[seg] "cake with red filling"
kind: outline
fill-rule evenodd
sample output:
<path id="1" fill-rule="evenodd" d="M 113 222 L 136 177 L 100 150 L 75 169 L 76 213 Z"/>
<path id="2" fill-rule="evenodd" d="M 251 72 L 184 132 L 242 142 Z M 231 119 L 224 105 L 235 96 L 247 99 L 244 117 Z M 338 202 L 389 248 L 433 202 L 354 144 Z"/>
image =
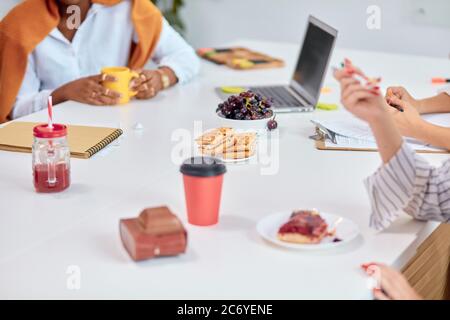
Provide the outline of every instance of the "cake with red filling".
<path id="1" fill-rule="evenodd" d="M 280 227 L 278 234 L 278 239 L 285 242 L 301 244 L 319 244 L 328 234 L 328 226 L 325 220 L 321 217 L 317 211 L 312 211 L 303 210 L 299 211 L 294 211 L 291 216 L 289 221 Z"/>

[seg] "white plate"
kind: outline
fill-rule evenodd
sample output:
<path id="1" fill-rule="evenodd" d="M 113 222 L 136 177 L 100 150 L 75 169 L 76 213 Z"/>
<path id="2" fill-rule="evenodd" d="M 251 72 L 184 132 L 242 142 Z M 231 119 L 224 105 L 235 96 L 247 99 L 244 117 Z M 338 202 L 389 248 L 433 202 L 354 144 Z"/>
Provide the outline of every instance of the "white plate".
<path id="1" fill-rule="evenodd" d="M 299 244 L 284 242 L 277 238 L 277 234 L 280 227 L 284 224 L 289 221 L 292 211 L 287 212 L 275 213 L 264 218 L 259 221 L 256 228 L 261 237 L 268 241 L 283 247 L 304 250 L 318 250 L 332 248 L 346 244 L 356 238 L 359 234 L 359 228 L 354 222 L 348 219 L 344 218 L 337 228 L 336 235 L 332 237 L 325 237 L 320 244 Z M 321 217 L 325 220 L 330 229 L 341 216 L 325 213 L 320 213 Z M 340 242 L 332 242 L 336 238 L 340 239 Z"/>
<path id="2" fill-rule="evenodd" d="M 255 151 L 255 153 L 251 156 L 247 158 L 235 159 L 224 159 L 221 155 L 217 155 L 213 157 L 216 158 L 220 160 L 224 163 L 243 163 L 247 161 L 253 160 L 257 155 L 257 151 Z M 195 154 L 198 156 L 205 156 L 196 148 Z M 207 154 L 206 156 L 208 156 Z"/>
<path id="3" fill-rule="evenodd" d="M 255 154 L 247 158 L 235 159 L 225 159 L 220 156 L 215 156 L 223 162 L 226 163 L 237 163 L 249 161 L 255 158 L 256 156 L 256 152 L 255 150 Z"/>
<path id="4" fill-rule="evenodd" d="M 267 128 L 267 124 L 271 119 L 274 116 L 267 118 L 256 120 L 241 120 L 229 119 L 222 116 L 220 112 L 215 113 L 220 120 L 222 126 L 225 127 L 231 127 L 235 129 L 248 130 L 258 131 L 256 132 L 259 134 L 268 132 Z"/>

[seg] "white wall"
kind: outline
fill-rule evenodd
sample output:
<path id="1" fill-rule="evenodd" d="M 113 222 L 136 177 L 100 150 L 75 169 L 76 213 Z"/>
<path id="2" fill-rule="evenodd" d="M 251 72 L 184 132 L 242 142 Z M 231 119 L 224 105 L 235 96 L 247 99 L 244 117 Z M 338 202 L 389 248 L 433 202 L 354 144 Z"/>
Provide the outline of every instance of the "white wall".
<path id="1" fill-rule="evenodd" d="M 436 12 L 444 12 L 450 22 L 450 0 L 444 0 L 263 0 L 186 0 L 187 6 L 182 12 L 188 28 L 187 38 L 195 47 L 212 46 L 239 38 L 266 39 L 266 40 L 299 42 L 302 38 L 305 25 L 308 14 L 312 14 L 327 22 L 339 30 L 338 46 L 342 47 L 446 57 L 450 56 L 450 23 L 443 27 L 442 18 L 433 25 L 435 18 Z M 367 17 L 366 10 L 369 5 L 377 5 L 381 7 L 382 19 L 381 30 L 369 30 L 366 26 Z M 432 14 L 426 22 L 431 24 L 417 24 L 413 21 L 417 20 L 417 3 L 427 6 L 425 13 Z"/>
<path id="2" fill-rule="evenodd" d="M 5 15 L 6 15 L 9 10 L 16 4 L 20 2 L 21 1 L 15 0 L 0 0 L 0 19 Z"/>
<path id="3" fill-rule="evenodd" d="M 186 37 L 196 47 L 219 45 L 240 38 L 247 38 L 277 41 L 301 42 L 308 14 L 313 14 L 340 30 L 338 45 L 342 47 L 446 57 L 450 56 L 450 0 L 186 0 L 186 5 L 182 13 L 188 29 Z M 368 5 L 380 5 L 382 16 L 381 30 L 368 30 L 366 26 L 367 15 L 366 10 Z M 0 18 L 4 15 L 19 0 L 0 0 Z M 418 6 L 425 6 L 425 16 L 417 16 Z M 447 24 L 444 17 L 448 17 Z M 418 24 L 418 20 L 425 23 Z"/>

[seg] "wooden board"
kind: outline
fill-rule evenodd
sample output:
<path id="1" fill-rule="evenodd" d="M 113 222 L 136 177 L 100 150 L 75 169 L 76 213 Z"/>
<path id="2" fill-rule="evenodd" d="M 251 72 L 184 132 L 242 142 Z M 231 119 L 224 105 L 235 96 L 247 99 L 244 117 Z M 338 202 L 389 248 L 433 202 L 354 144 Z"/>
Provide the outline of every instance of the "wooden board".
<path id="1" fill-rule="evenodd" d="M 369 152 L 378 152 L 378 149 L 357 148 L 353 148 L 335 147 L 330 147 L 325 145 L 325 141 L 323 140 L 316 140 L 315 143 L 316 149 L 324 151 L 324 150 L 337 151 L 348 151 Z M 449 154 L 450 152 L 450 151 L 440 151 L 420 150 L 416 150 L 417 153 L 428 154 Z"/>
<path id="2" fill-rule="evenodd" d="M 205 48 L 197 50 L 197 54 L 204 59 L 205 59 L 219 65 L 225 65 L 232 69 L 239 70 L 265 69 L 272 68 L 279 68 L 284 67 L 285 64 L 283 60 L 279 59 L 242 47 L 233 47 L 229 48 Z"/>
<path id="3" fill-rule="evenodd" d="M 428 300 L 435 300 L 450 299 L 450 224 L 441 224 L 419 247 L 416 254 L 403 269 L 403 273 L 409 282 L 422 297 Z"/>

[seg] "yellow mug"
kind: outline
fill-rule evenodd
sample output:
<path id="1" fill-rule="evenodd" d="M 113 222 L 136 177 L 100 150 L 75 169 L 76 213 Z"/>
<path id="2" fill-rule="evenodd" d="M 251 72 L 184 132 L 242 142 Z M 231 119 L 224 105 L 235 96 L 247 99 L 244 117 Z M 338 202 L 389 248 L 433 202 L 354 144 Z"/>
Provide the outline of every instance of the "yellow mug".
<path id="1" fill-rule="evenodd" d="M 118 92 L 122 96 L 119 101 L 119 104 L 125 104 L 129 102 L 132 97 L 136 96 L 138 92 L 130 90 L 130 85 L 132 78 L 139 78 L 139 74 L 126 67 L 106 67 L 101 70 L 102 75 L 109 75 L 115 77 L 117 81 L 103 81 L 102 84 L 105 88 Z"/>

